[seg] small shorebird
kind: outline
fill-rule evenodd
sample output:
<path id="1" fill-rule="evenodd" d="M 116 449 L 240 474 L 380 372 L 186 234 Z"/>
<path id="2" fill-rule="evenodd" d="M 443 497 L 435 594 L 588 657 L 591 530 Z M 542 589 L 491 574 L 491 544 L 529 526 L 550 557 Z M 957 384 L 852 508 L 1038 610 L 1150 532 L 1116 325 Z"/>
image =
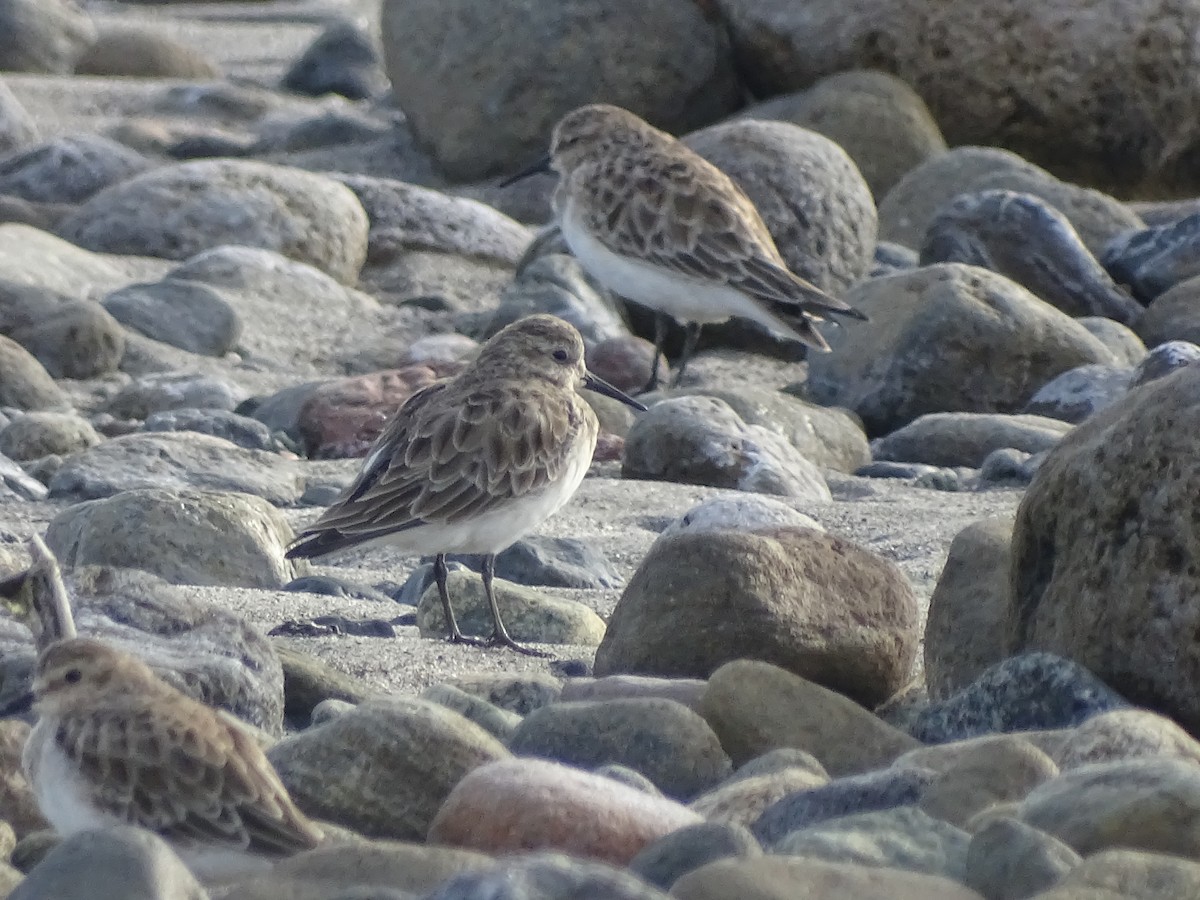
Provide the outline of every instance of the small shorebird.
<path id="1" fill-rule="evenodd" d="M 434 573 L 451 641 L 463 643 L 502 644 L 520 652 L 533 653 L 515 642 L 503 624 L 493 590 L 495 555 L 518 540 L 565 504 L 578 488 L 590 464 L 599 431 L 597 417 L 578 391 L 582 387 L 617 399 L 641 411 L 645 407 L 585 370 L 583 340 L 572 325 L 552 315 L 532 315 L 507 326 L 485 344 L 472 364 L 458 375 L 417 391 L 402 405 L 372 448 L 354 482 L 287 551 L 288 558 L 319 556 L 355 547 L 388 545 L 414 555 L 435 554 Z M 484 554 L 482 577 L 494 629 L 488 642 L 465 637 L 459 628 L 448 597 L 446 554 L 454 552 Z"/>
<path id="2" fill-rule="evenodd" d="M 297 808 L 253 736 L 232 717 L 198 702 L 160 679 L 142 661 L 97 640 L 76 638 L 51 643 L 40 655 L 34 679 L 35 710 L 39 717 L 23 751 L 23 766 L 44 817 L 63 835 L 120 824 L 142 827 L 164 838 L 202 880 L 222 880 L 268 869 L 275 860 L 314 847 L 324 836 Z"/>
<path id="3" fill-rule="evenodd" d="M 501 184 L 506 185 L 534 173 L 554 169 L 561 177 L 552 202 L 563 238 L 585 269 L 610 289 L 655 311 L 655 359 L 647 391 L 656 387 L 668 315 L 686 324 L 685 342 L 674 381 L 678 385 L 698 339 L 701 325 L 741 317 L 758 322 L 773 332 L 827 352 L 829 347 L 814 325 L 833 315 L 865 319 L 865 315 L 789 271 L 754 204 L 725 173 L 670 135 L 621 108 L 602 104 L 582 106 L 565 115 L 554 128 L 549 155 Z"/>

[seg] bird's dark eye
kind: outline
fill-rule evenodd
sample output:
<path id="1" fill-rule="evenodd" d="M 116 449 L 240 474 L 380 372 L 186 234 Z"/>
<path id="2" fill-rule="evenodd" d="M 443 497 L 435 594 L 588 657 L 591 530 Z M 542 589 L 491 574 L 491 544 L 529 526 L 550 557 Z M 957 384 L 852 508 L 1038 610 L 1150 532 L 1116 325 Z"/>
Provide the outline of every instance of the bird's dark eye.
<path id="1" fill-rule="evenodd" d="M 82 679 L 82 673 L 80 669 L 76 668 L 72 668 L 65 673 L 64 680 L 69 684 L 78 684 Z"/>
<path id="2" fill-rule="evenodd" d="M 569 354 L 568 354 L 567 350 L 561 348 L 554 351 L 552 355 L 555 360 L 559 362 L 567 362 Z"/>

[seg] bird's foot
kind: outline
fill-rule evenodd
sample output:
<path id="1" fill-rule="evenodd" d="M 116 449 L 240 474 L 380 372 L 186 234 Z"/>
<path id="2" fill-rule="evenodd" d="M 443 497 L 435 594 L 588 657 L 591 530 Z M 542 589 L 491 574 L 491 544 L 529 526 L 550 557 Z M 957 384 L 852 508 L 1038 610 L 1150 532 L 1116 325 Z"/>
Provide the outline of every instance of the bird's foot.
<path id="1" fill-rule="evenodd" d="M 532 657 L 547 658 L 553 658 L 552 654 L 547 652 L 538 650 L 524 646 L 518 643 L 506 632 L 494 632 L 487 642 L 487 646 L 498 647 L 503 646 L 521 654 Z"/>
<path id="2" fill-rule="evenodd" d="M 456 629 L 448 633 L 447 642 L 455 644 L 461 644 L 478 647 L 487 647 L 492 646 L 492 640 L 475 637 L 467 636 L 460 631 Z"/>

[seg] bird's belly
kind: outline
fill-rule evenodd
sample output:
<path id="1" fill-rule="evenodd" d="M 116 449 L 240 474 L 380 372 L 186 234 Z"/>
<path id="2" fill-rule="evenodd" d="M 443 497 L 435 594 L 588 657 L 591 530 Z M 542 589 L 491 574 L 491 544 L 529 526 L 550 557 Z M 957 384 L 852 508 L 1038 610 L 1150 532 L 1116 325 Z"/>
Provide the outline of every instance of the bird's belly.
<path id="1" fill-rule="evenodd" d="M 100 811 L 90 801 L 90 791 L 73 765 L 52 740 L 52 735 L 38 736 L 36 732 L 30 736 L 25 763 L 25 770 L 33 788 L 40 811 L 59 834 L 65 837 L 84 830 L 106 828 L 125 823 L 114 815 Z"/>
<path id="2" fill-rule="evenodd" d="M 390 546 L 415 555 L 429 555 L 443 553 L 491 554 L 500 552 L 534 529 L 567 502 L 579 487 L 590 465 L 594 445 L 593 441 L 580 440 L 560 478 L 536 493 L 523 496 L 471 518 L 453 522 L 431 522 L 372 541 L 367 545 Z"/>
<path id="3" fill-rule="evenodd" d="M 738 291 L 715 282 L 706 281 L 616 253 L 606 247 L 568 213 L 562 217 L 561 226 L 567 244 L 585 269 L 608 288 L 629 299 L 685 322 L 708 323 L 722 322 L 735 315 L 754 318 L 754 305 Z"/>

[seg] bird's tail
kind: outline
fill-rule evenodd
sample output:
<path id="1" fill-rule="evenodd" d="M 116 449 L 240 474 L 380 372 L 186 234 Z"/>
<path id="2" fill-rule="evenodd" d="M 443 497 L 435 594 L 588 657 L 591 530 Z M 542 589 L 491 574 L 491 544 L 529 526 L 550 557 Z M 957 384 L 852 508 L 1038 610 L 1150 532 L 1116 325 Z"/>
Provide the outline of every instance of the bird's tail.
<path id="1" fill-rule="evenodd" d="M 822 352 L 827 352 L 831 349 L 825 339 L 816 328 L 817 324 L 829 321 L 839 325 L 837 318 L 850 318 L 862 321 L 870 321 L 866 314 L 824 291 L 802 278 L 788 271 L 790 289 L 786 298 L 767 298 L 767 305 L 771 314 L 783 323 L 796 339 Z"/>

